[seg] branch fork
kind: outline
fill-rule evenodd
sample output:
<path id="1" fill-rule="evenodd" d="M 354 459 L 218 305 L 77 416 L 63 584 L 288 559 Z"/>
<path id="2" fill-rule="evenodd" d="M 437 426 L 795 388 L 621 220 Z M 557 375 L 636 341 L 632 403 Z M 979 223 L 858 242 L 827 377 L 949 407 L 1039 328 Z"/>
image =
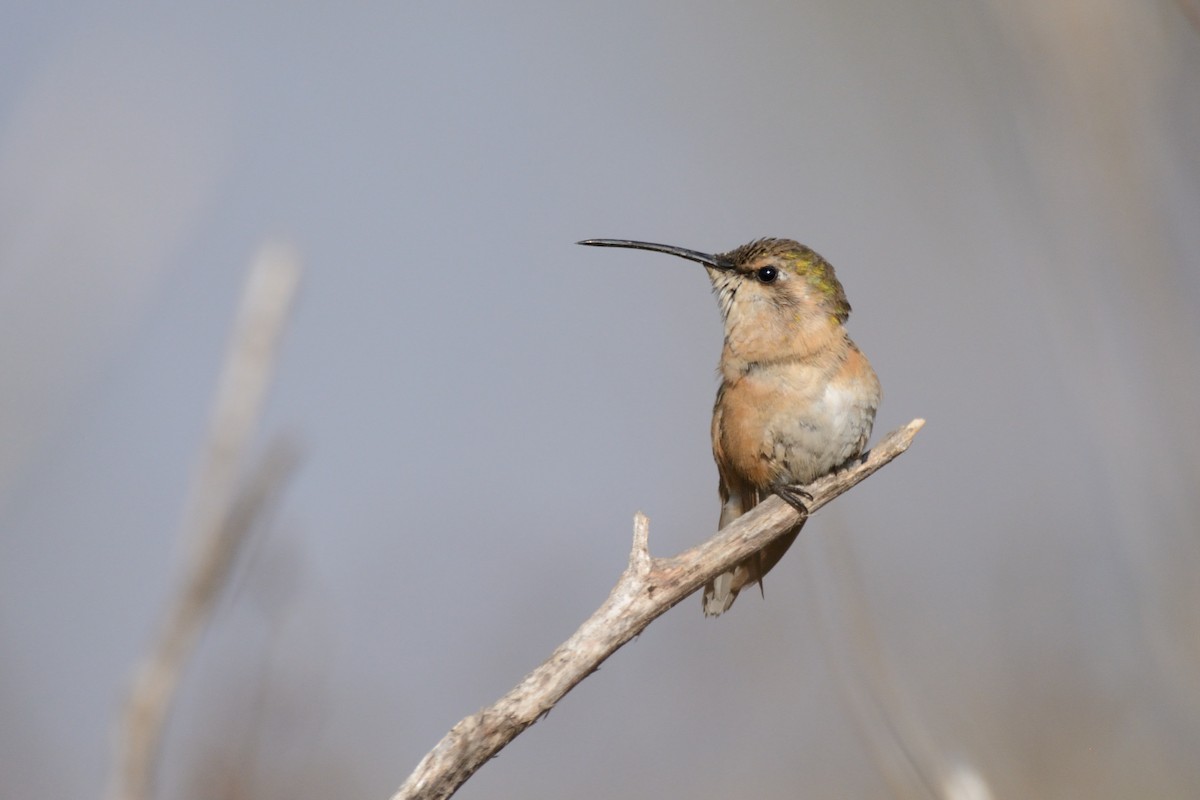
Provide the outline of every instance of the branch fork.
<path id="1" fill-rule="evenodd" d="M 505 745 L 547 713 L 571 689 L 598 668 L 605 659 L 647 627 L 654 620 L 712 579 L 798 526 L 806 516 L 776 496 L 772 496 L 701 544 L 671 558 L 653 558 L 648 550 L 649 520 L 640 512 L 635 515 L 630 562 L 603 604 L 545 661 L 496 703 L 458 722 L 424 758 L 394 796 L 392 800 L 442 800 L 451 796 L 480 766 L 499 752 Z M 808 513 L 813 513 L 903 453 L 925 422 L 920 418 L 887 435 L 879 444 L 851 466 L 819 479 L 805 488 L 812 496 Z"/>

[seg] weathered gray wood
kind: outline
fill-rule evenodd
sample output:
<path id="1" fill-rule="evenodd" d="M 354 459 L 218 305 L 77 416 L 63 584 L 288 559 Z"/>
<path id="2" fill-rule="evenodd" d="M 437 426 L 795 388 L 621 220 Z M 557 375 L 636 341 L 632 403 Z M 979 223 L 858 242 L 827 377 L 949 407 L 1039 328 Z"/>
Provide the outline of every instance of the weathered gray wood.
<path id="1" fill-rule="evenodd" d="M 492 705 L 460 721 L 420 762 L 392 800 L 439 800 L 450 797 L 481 766 L 538 719 L 620 647 L 643 631 L 652 621 L 708 582 L 795 527 L 801 520 L 801 514 L 774 495 L 705 542 L 672 558 L 651 558 L 648 548 L 649 520 L 639 512 L 635 517 L 633 543 L 629 564 L 603 604 L 577 631 L 506 695 Z M 813 498 L 808 507 L 811 514 L 904 452 L 925 422 L 919 418 L 888 435 L 853 466 L 824 477 L 806 487 Z"/>

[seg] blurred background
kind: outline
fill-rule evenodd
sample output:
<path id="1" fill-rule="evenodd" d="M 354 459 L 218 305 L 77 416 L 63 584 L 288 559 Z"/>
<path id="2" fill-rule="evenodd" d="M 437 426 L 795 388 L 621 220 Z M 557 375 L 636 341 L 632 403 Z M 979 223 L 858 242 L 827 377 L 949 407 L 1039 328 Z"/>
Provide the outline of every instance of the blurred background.
<path id="1" fill-rule="evenodd" d="M 669 556 L 713 534 L 719 506 L 707 432 L 722 330 L 702 269 L 658 255 L 575 247 L 582 237 L 628 237 L 721 251 L 762 235 L 799 238 L 834 263 L 855 309 L 848 325 L 885 385 L 875 438 L 919 415 L 929 421 L 909 453 L 818 515 L 767 584 L 712 621 L 692 598 L 660 619 L 465 785 L 461 798 L 741 797 L 1158 798 L 1200 796 L 1200 425 L 1200 7 L 1192 0 L 939 0 L 778 3 L 235 4 L 158 7 L 104 0 L 67 0 L 7 9 L 0 62 L 0 795 L 18 797 L 98 798 L 112 768 L 114 726 L 135 664 L 150 645 L 181 574 L 183 519 L 246 269 L 264 240 L 290 242 L 306 267 L 260 434 L 299 441 L 304 463 L 236 573 L 185 675 L 165 740 L 159 798 L 387 797 L 450 726 L 508 690 L 601 603 L 625 564 L 635 509 L 651 516 L 651 552 Z"/>

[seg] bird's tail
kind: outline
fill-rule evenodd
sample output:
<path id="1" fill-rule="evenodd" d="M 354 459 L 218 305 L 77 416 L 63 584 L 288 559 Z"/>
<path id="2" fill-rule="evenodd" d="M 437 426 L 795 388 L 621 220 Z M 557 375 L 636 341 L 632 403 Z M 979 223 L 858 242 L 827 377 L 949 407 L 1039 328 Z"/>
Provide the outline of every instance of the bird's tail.
<path id="1" fill-rule="evenodd" d="M 717 616 L 729 609 L 740 591 L 747 586 L 758 582 L 761 590 L 763 577 L 781 558 L 794 541 L 803 525 L 803 521 L 800 525 L 736 566 L 732 571 L 721 574 L 705 586 L 702 597 L 702 605 L 705 616 Z"/>

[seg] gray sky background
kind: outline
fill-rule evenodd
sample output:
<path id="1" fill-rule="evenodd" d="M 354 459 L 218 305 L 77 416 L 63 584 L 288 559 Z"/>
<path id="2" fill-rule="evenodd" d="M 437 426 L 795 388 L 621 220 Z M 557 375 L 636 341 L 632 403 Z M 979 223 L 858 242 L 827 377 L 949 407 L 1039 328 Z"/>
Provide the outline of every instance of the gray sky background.
<path id="1" fill-rule="evenodd" d="M 148 643 L 179 571 L 181 518 L 245 270 L 263 240 L 285 239 L 301 252 L 306 275 L 271 394 L 263 437 L 287 432 L 304 444 L 304 464 L 190 664 L 166 745 L 161 797 L 387 797 L 450 725 L 508 690 L 599 604 L 624 566 L 634 510 L 651 515 L 651 551 L 672 554 L 713 533 L 718 501 L 707 432 L 722 333 L 703 271 L 661 255 L 576 248 L 581 237 L 628 237 L 721 251 L 763 235 L 799 238 L 834 263 L 855 309 L 849 327 L 885 385 L 875 437 L 920 415 L 929 421 L 910 453 L 816 517 L 766 587 L 714 622 L 690 599 L 649 628 L 466 785 L 460 797 L 1183 797 L 1200 793 L 1200 536 L 1200 314 L 1200 12 L 1190 0 L 815 2 L 799 4 L 261 4 L 173 6 L 78 0 L 8 9 L 0 42 L 0 792 L 6 797 L 99 797 L 109 774 L 111 728 L 133 665 Z"/>

